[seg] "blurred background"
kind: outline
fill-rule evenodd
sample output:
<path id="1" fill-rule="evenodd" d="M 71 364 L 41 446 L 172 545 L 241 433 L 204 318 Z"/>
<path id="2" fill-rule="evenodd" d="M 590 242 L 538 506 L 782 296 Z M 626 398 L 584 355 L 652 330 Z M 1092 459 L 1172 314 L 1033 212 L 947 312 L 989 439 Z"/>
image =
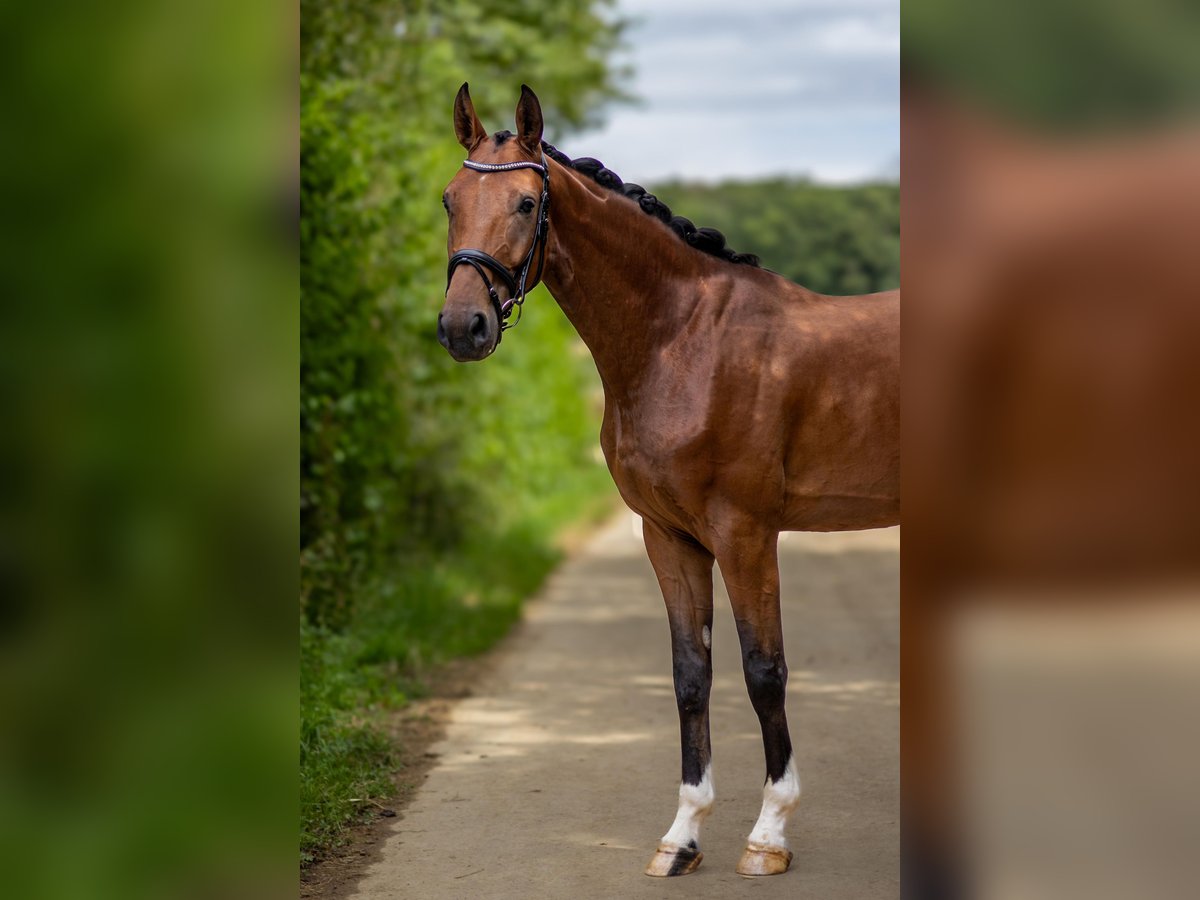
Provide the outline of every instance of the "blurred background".
<path id="1" fill-rule="evenodd" d="M 899 274 L 894 2 L 708 4 L 305 2 L 297 8 L 117 0 L 44 9 L 7 4 L 0 16 L 6 126 L 0 133 L 0 409 L 0 892 L 17 897 L 258 897 L 294 894 L 299 802 L 301 861 L 327 853 L 354 814 L 340 799 L 385 790 L 397 757 L 379 722 L 422 690 L 439 661 L 490 646 L 561 552 L 556 536 L 609 510 L 608 476 L 597 459 L 594 371 L 548 296 L 533 296 L 526 320 L 486 367 L 453 366 L 431 337 L 446 263 L 439 193 L 462 159 L 448 120 L 453 93 L 465 79 L 489 128 L 508 128 L 521 81 L 539 91 L 553 142 L 654 188 L 675 208 L 812 288 L 839 293 L 895 286 Z M 1195 882 L 1198 794 L 1196 567 L 1200 552 L 1198 313 L 1200 26 L 1195 5 L 1176 0 L 974 3 L 910 0 L 903 9 L 905 351 L 904 724 L 906 894 L 923 896 L 1185 896 Z M 301 371 L 301 431 L 293 411 Z"/>
<path id="2" fill-rule="evenodd" d="M 903 7 L 904 281 L 903 747 L 905 894 L 917 897 L 1180 897 L 1194 895 L 1200 834 L 1199 717 L 1200 422 L 1196 415 L 1200 384 L 1200 273 L 1195 252 L 1200 226 L 1200 12 L 1174 0 L 981 4 L 912 0 Z"/>
<path id="3" fill-rule="evenodd" d="M 305 2 L 295 7 L 117 1 L 0 12 L 4 227 L 0 250 L 0 849 L 7 895 L 22 897 L 259 897 L 294 893 L 296 862 L 324 854 L 354 814 L 338 799 L 383 790 L 397 757 L 379 722 L 426 686 L 439 661 L 491 645 L 562 551 L 555 537 L 609 510 L 608 476 L 597 459 L 595 374 L 549 297 L 533 296 L 524 322 L 486 367 L 453 366 L 431 337 L 446 263 L 439 193 L 462 159 L 448 121 L 453 92 L 466 80 L 489 128 L 509 128 L 520 82 L 539 91 L 553 142 L 654 188 L 678 212 L 727 232 L 731 245 L 819 291 L 848 292 L 895 286 L 898 272 L 895 3 L 704 3 Z M 904 704 L 905 830 L 911 896 L 1174 896 L 1194 884 L 1197 800 L 1195 567 L 1200 556 L 1198 285 L 1198 11 L 1181 0 L 956 3 L 912 0 L 903 9 L 905 372 Z M 301 372 L 301 431 L 295 423 L 296 370 Z"/>
<path id="4" fill-rule="evenodd" d="M 294 821 L 295 697 L 295 373 L 298 368 L 296 282 L 296 12 L 289 7 L 226 2 L 175 4 L 118 0 L 107 4 L 5 5 L 0 13 L 0 94 L 7 116 L 0 138 L 0 721 L 0 895 L 25 898 L 262 897 L 294 872 L 294 832 L 278 823 Z"/>
<path id="5" fill-rule="evenodd" d="M 454 364 L 433 336 L 445 286 L 446 224 L 439 196 L 463 160 L 450 115 L 455 92 L 467 80 L 481 121 L 492 131 L 511 128 L 521 82 L 534 87 L 544 110 L 548 140 L 570 156 L 597 156 L 624 178 L 648 185 L 678 213 L 726 232 L 730 245 L 818 291 L 855 294 L 899 285 L 898 9 L 895 3 L 835 5 L 676 3 L 402 3 L 362 0 L 354 3 L 304 3 L 301 26 L 301 636 L 302 640 L 301 859 L 306 866 L 331 852 L 356 816 L 377 812 L 347 803 L 347 797 L 386 796 L 405 749 L 386 736 L 387 714 L 431 689 L 442 662 L 485 649 L 505 634 L 529 596 L 562 554 L 562 538 L 609 514 L 619 502 L 598 448 L 601 395 L 591 358 L 544 288 L 531 294 L 522 323 L 483 366 Z"/>
<path id="6" fill-rule="evenodd" d="M 462 160 L 449 117 L 455 90 L 465 80 L 488 127 L 509 128 L 520 82 L 535 86 L 551 139 L 572 155 L 597 155 L 768 264 L 818 290 L 853 292 L 897 284 L 896 4 L 742 4 L 734 14 L 713 4 L 371 0 L 270 5 L 115 0 L 100 7 L 71 2 L 51 10 L 7 4 L 0 16 L 0 87 L 8 117 L 0 135 L 0 406 L 0 829 L 1 895 L 25 898 L 258 897 L 294 894 L 296 871 L 336 847 L 360 808 L 347 800 L 386 794 L 402 757 L 386 731 L 387 715 L 424 691 L 440 663 L 493 645 L 563 551 L 564 536 L 608 514 L 616 498 L 597 450 L 599 403 L 592 363 L 545 292 L 531 297 L 524 322 L 486 367 L 454 365 L 433 338 L 445 273 L 445 223 L 438 196 Z"/>

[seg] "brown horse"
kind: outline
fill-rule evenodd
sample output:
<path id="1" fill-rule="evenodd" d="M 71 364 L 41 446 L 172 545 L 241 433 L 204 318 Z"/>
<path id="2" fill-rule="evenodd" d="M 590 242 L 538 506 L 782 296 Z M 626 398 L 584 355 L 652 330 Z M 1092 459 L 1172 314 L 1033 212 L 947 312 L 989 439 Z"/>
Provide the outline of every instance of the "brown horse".
<path id="1" fill-rule="evenodd" d="M 890 526 L 899 520 L 899 292 L 855 297 L 821 296 L 757 266 L 757 259 L 726 251 L 720 234 L 674 217 L 655 198 L 591 160 L 571 161 L 541 140 L 544 123 L 538 99 L 525 85 L 516 112 L 518 134 L 485 132 L 464 83 L 454 103 L 454 125 L 468 158 L 445 191 L 451 257 L 446 301 L 438 320 L 438 338 L 457 361 L 480 360 L 494 352 L 507 319 L 544 272 L 546 285 L 591 351 L 605 391 L 602 448 L 621 497 L 644 521 L 644 542 L 667 605 L 682 748 L 682 778 L 677 815 L 646 870 L 651 875 L 684 875 L 700 864 L 699 827 L 713 806 L 709 722 L 714 559 L 720 566 L 735 614 L 748 693 L 761 725 L 766 762 L 763 806 L 737 870 L 746 875 L 781 874 L 792 861 L 783 832 L 801 794 L 784 709 L 787 674 L 780 616 L 777 541 L 783 530 L 832 531 Z"/>

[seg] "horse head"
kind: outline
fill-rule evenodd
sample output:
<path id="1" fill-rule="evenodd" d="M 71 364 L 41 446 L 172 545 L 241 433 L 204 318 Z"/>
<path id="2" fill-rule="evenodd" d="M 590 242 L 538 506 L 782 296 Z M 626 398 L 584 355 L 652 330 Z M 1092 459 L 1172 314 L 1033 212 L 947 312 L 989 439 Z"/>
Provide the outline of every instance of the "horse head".
<path id="1" fill-rule="evenodd" d="M 516 110 L 517 135 L 504 131 L 489 136 L 474 110 L 466 83 L 462 84 L 454 104 L 454 131 L 469 155 L 444 192 L 443 201 L 449 218 L 448 241 L 449 260 L 446 299 L 438 320 L 437 333 L 439 341 L 457 361 L 482 360 L 494 352 L 514 310 L 519 314 L 525 295 L 541 278 L 548 229 L 549 173 L 541 147 L 543 120 L 539 102 L 534 92 L 524 85 Z"/>

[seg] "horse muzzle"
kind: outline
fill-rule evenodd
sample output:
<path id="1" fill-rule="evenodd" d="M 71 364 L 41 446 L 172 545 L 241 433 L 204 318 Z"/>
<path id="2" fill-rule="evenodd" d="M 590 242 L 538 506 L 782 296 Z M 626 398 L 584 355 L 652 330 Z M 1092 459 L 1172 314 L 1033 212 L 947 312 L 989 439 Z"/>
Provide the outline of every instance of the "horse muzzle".
<path id="1" fill-rule="evenodd" d="M 486 309 L 455 314 L 444 311 L 438 315 L 437 338 L 455 360 L 461 362 L 483 360 L 495 350 L 500 332 L 499 322 L 495 314 Z"/>

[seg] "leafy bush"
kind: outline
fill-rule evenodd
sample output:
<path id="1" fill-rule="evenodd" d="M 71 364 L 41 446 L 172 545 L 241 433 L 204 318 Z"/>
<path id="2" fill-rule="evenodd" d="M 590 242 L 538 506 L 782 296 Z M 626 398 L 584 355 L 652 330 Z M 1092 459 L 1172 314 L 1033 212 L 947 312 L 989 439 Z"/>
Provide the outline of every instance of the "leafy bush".
<path id="1" fill-rule="evenodd" d="M 439 197 L 464 156 L 453 135 L 451 104 L 460 83 L 470 79 L 476 108 L 491 128 L 510 127 L 521 81 L 536 86 L 549 122 L 560 129 L 582 126 L 600 102 L 619 93 L 606 59 L 621 31 L 593 0 L 567 0 L 554 4 L 490 0 L 305 2 L 301 25 L 301 593 L 301 847 L 305 859 L 318 855 L 356 813 L 348 798 L 385 791 L 391 754 L 373 720 L 420 687 L 419 675 L 430 662 L 484 649 L 507 630 L 525 597 L 555 562 L 554 533 L 609 491 L 607 474 L 594 456 L 598 424 L 595 371 L 555 302 L 541 289 L 528 298 L 524 322 L 483 367 L 455 364 L 435 340 L 434 327 L 444 288 L 446 224 Z"/>

